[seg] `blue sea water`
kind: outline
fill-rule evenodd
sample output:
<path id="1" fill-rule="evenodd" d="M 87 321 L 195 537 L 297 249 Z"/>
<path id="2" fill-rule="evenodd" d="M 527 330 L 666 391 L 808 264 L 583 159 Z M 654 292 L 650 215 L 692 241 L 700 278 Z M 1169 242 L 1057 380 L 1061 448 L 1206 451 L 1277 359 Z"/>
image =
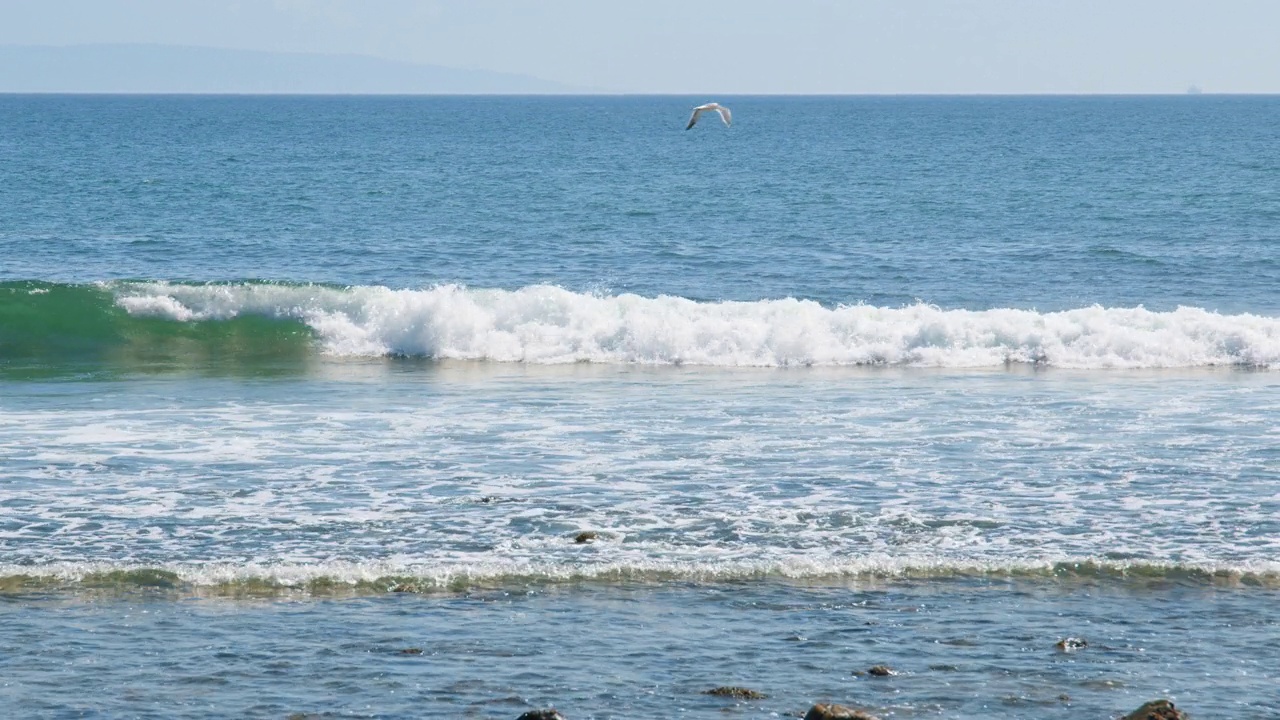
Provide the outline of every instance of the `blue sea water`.
<path id="1" fill-rule="evenodd" d="M 785 716 L 830 699 L 889 717 L 1116 717 L 1155 697 L 1170 697 L 1197 717 L 1274 718 L 1280 614 L 1280 99 L 1268 97 L 722 98 L 735 120 L 682 130 L 694 98 L 0 96 L 0 703 L 18 718 L 508 717 L 554 704 L 571 718 Z M 741 702 L 701 694 L 715 685 L 748 685 L 771 697 Z M 883 678 L 854 674 L 881 662 L 899 673 Z M 1074 653 L 1054 649 L 1068 635 L 1089 641 Z"/>

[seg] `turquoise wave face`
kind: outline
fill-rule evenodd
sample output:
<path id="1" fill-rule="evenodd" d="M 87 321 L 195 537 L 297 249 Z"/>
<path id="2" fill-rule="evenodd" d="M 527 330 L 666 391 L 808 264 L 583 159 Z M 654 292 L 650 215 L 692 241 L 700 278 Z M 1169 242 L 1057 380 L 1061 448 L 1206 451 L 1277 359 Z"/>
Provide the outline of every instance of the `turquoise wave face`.
<path id="1" fill-rule="evenodd" d="M 314 352 L 312 333 L 304 323 L 291 319 L 249 314 L 219 319 L 176 322 L 170 319 L 134 314 L 117 304 L 114 292 L 105 285 L 81 285 L 40 282 L 0 282 L 0 373 L 10 379 L 84 373 L 125 373 L 193 370 L 255 374 L 290 371 L 303 365 Z"/>

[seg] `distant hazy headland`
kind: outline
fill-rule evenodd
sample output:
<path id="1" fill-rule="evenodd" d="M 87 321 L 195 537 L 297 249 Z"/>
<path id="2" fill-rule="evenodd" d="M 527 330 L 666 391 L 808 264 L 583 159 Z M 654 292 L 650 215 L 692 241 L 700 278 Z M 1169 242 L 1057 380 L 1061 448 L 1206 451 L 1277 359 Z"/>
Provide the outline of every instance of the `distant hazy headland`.
<path id="1" fill-rule="evenodd" d="M 456 94 L 530 94 L 582 92 L 579 88 L 524 75 L 398 62 L 365 56 L 282 53 L 198 47 L 136 44 L 103 44 L 67 46 L 0 46 L 0 93 L 141 93 Z"/>

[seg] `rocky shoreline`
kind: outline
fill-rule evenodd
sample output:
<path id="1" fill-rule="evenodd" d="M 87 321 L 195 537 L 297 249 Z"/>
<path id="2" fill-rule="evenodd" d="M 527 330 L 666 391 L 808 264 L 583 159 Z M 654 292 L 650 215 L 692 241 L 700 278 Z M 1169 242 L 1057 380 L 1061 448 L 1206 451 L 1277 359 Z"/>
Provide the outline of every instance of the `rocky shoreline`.
<path id="1" fill-rule="evenodd" d="M 793 717 L 801 717 L 805 720 L 880 720 L 879 717 L 866 710 L 840 704 L 826 703 L 813 704 L 805 714 L 793 713 Z M 1158 699 L 1146 703 L 1132 712 L 1124 716 L 1119 720 L 1190 720 L 1188 715 L 1175 707 L 1173 703 L 1165 699 Z M 746 688 L 725 686 L 703 692 L 707 694 L 746 700 L 765 699 L 767 695 Z M 515 720 L 569 720 L 569 718 L 554 708 L 545 708 L 525 712 Z M 305 716 L 289 720 L 306 720 Z"/>
<path id="2" fill-rule="evenodd" d="M 797 711 L 789 714 L 804 720 L 882 720 L 867 709 L 835 703 L 815 703 L 806 711 Z M 1189 716 L 1167 699 L 1157 699 L 1145 703 L 1138 708 L 1123 716 L 1118 720 L 1190 720 Z M 702 694 L 742 701 L 762 700 L 769 698 L 768 694 L 740 686 L 720 686 L 702 692 Z M 516 720 L 570 720 L 565 715 L 552 707 L 523 712 Z M 888 665 L 878 664 L 867 669 L 852 672 L 854 676 L 891 677 L 899 673 Z M 1055 644 L 1056 649 L 1063 652 L 1072 652 L 1088 647 L 1088 642 L 1081 638 L 1067 637 Z M 1062 700 L 1070 700 L 1064 694 Z"/>
<path id="3" fill-rule="evenodd" d="M 830 702 L 817 702 L 806 711 L 796 710 L 783 715 L 806 720 L 882 720 L 872 711 L 864 708 Z M 1117 720 L 1190 720 L 1190 716 L 1166 699 L 1155 699 L 1122 716 Z M 742 702 L 748 702 L 768 699 L 770 695 L 747 687 L 726 685 L 704 690 L 702 694 Z M 529 710 L 519 715 L 515 720 L 570 720 L 565 714 L 552 707 Z M 886 665 L 876 664 L 865 670 L 853 671 L 853 676 L 888 678 L 898 675 L 898 671 Z M 1077 638 L 1065 638 L 1056 644 L 1057 649 L 1064 652 L 1071 652 L 1088 646 L 1087 641 Z M 309 713 L 294 713 L 285 720 L 320 720 L 328 715 Z M 400 654 L 411 655 L 423 654 L 421 649 L 414 647 L 400 650 Z M 1069 696 L 1061 695 L 1060 700 L 1069 701 Z"/>
<path id="4" fill-rule="evenodd" d="M 880 717 L 865 709 L 834 703 L 816 703 L 806 711 L 793 711 L 787 716 L 811 720 L 881 720 Z M 1148 702 L 1117 720 L 1190 720 L 1190 716 L 1166 699 L 1156 699 Z M 733 686 L 723 686 L 704 691 L 703 694 L 748 701 L 766 699 L 766 694 L 743 687 Z M 571 720 L 556 708 L 541 708 L 527 711 L 519 715 L 515 720 Z M 285 720 L 320 720 L 329 716 L 324 714 L 306 713 L 294 713 Z"/>

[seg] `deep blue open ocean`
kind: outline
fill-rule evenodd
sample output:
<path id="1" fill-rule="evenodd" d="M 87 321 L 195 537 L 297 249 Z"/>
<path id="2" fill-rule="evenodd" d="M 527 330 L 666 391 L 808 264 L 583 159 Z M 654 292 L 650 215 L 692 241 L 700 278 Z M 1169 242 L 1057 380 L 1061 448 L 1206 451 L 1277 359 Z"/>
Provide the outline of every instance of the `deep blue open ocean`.
<path id="1" fill-rule="evenodd" d="M 0 712 L 10 718 L 506 718 L 553 705 L 571 719 L 785 717 L 830 700 L 887 718 L 1114 718 L 1161 696 L 1201 719 L 1280 718 L 1280 97 L 168 97 L 0 96 Z M 734 110 L 732 128 L 712 116 L 684 130 L 692 106 L 715 98 Z M 717 685 L 744 685 L 769 696 L 751 701 L 703 694 Z"/>

